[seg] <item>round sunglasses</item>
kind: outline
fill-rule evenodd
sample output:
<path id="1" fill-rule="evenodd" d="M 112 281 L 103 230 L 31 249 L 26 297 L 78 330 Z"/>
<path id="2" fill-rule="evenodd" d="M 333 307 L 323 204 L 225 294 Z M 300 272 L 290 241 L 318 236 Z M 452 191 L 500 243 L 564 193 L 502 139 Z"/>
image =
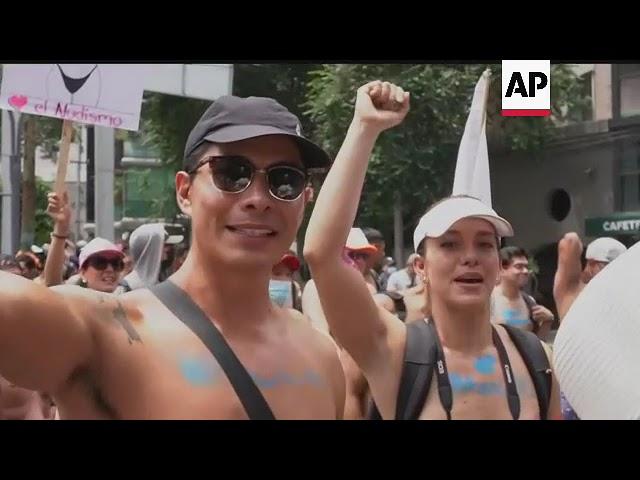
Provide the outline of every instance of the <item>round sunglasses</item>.
<path id="1" fill-rule="evenodd" d="M 214 186 L 222 192 L 236 194 L 242 193 L 249 188 L 257 173 L 266 174 L 269 194 L 277 200 L 289 202 L 297 200 L 302 194 L 307 182 L 307 175 L 305 171 L 289 165 L 278 164 L 265 169 L 259 169 L 246 157 L 238 155 L 224 155 L 222 156 L 210 156 L 203 159 L 188 173 L 193 174 L 204 164 L 209 164 Z"/>

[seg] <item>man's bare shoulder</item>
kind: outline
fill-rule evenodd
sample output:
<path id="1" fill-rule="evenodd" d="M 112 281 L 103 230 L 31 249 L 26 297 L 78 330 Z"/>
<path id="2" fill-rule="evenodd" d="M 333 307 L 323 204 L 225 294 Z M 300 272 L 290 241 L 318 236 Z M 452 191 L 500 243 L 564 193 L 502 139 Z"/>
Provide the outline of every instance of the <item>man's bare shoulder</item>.
<path id="1" fill-rule="evenodd" d="M 145 289 L 138 290 L 119 295 L 94 290 L 75 285 L 68 284 L 59 285 L 49 288 L 60 295 L 66 299 L 83 304 L 96 306 L 102 304 L 115 305 L 120 304 L 134 307 L 137 303 L 143 303 L 154 300 L 155 296 L 151 292 Z"/>
<path id="2" fill-rule="evenodd" d="M 111 306 L 116 306 L 117 302 L 116 297 L 113 295 L 74 285 L 57 285 L 49 288 L 54 292 L 64 298 L 65 302 L 73 312 L 79 314 L 83 317 L 89 318 L 93 318 L 104 310 Z"/>
<path id="3" fill-rule="evenodd" d="M 89 326 L 95 335 L 111 329 L 99 328 L 106 326 L 122 328 L 126 331 L 130 341 L 140 341 L 140 337 L 132 325 L 143 317 L 145 302 L 151 302 L 155 297 L 148 291 L 143 290 L 132 292 L 122 295 L 117 295 L 72 285 L 61 285 L 50 288 L 63 297 L 66 303 L 75 316 Z"/>
<path id="4" fill-rule="evenodd" d="M 50 287 L 50 290 L 64 298 L 65 302 L 72 311 L 80 313 L 94 311 L 111 296 L 109 294 L 74 285 L 63 284 L 61 285 Z"/>

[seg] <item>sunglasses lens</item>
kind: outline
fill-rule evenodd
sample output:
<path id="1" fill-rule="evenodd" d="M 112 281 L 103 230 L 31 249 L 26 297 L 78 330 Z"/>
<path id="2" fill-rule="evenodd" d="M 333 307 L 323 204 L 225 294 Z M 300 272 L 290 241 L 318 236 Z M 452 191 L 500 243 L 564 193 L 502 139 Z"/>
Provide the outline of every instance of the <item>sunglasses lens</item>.
<path id="1" fill-rule="evenodd" d="M 250 183 L 253 173 L 253 167 L 248 161 L 241 157 L 220 157 L 211 162 L 211 170 L 214 183 L 217 188 L 225 192 L 236 193 L 240 192 L 246 189 Z"/>
<path id="2" fill-rule="evenodd" d="M 284 166 L 271 168 L 268 174 L 269 188 L 272 194 L 277 198 L 283 200 L 295 200 L 300 196 L 304 189 L 306 180 L 303 172 L 293 168 Z"/>
<path id="3" fill-rule="evenodd" d="M 112 259 L 101 257 L 94 257 L 90 259 L 90 265 L 97 270 L 101 271 L 106 269 L 110 264 L 115 271 L 122 271 L 124 268 L 124 263 L 122 259 Z"/>
<path id="4" fill-rule="evenodd" d="M 101 257 L 95 257 L 91 259 L 90 265 L 94 268 L 98 270 L 105 270 L 107 267 L 107 261 L 105 258 Z"/>

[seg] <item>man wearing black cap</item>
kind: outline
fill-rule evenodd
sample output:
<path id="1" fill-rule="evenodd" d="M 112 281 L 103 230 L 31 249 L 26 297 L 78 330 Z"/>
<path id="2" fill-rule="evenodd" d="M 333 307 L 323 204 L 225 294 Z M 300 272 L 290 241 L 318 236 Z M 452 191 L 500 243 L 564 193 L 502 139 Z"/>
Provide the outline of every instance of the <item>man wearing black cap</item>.
<path id="1" fill-rule="evenodd" d="M 272 305 L 268 289 L 272 269 L 294 240 L 311 189 L 307 188 L 310 168 L 328 168 L 330 161 L 326 153 L 301 135 L 298 119 L 271 98 L 246 98 L 221 97 L 203 115 L 187 139 L 184 169 L 176 174 L 176 198 L 182 212 L 191 217 L 192 245 L 183 266 L 165 283 L 116 297 L 66 285 L 50 290 L 0 272 L 0 373 L 18 385 L 52 394 L 62 418 L 325 419 L 341 418 L 344 407 L 344 378 L 335 344 L 294 312 Z"/>

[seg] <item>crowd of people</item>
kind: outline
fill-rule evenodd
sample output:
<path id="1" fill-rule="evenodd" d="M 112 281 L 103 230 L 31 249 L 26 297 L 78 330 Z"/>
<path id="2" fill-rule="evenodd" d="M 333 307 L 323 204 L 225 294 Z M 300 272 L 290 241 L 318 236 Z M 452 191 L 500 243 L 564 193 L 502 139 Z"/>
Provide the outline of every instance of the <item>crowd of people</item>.
<path id="1" fill-rule="evenodd" d="M 401 124 L 410 109 L 410 95 L 391 83 L 375 81 L 358 89 L 353 120 L 335 160 L 301 134 L 298 119 L 273 99 L 222 97 L 212 104 L 192 130 L 186 144 L 183 169 L 175 176 L 176 197 L 180 210 L 191 219 L 191 241 L 168 233 L 162 224 L 142 225 L 116 243 L 103 238 L 70 242 L 71 211 L 66 194 L 49 193 L 47 211 L 54 223 L 50 244 L 0 259 L 0 419 L 153 419 L 577 419 L 553 373 L 553 334 L 586 284 L 627 249 L 613 238 L 600 238 L 588 245 L 583 269 L 583 244 L 574 232 L 560 239 L 554 289 L 555 309 L 541 305 L 530 290 L 530 256 L 523 248 L 502 245 L 514 234 L 511 224 L 484 202 L 469 195 L 452 195 L 429 207 L 415 229 L 412 253 L 401 270 L 386 255 L 385 237 L 376 228 L 353 226 L 369 159 L 380 134 Z M 295 241 L 307 202 L 314 196 L 308 171 L 320 168 L 328 172 L 314 205 L 301 253 Z M 301 275 L 305 263 L 311 278 Z"/>

